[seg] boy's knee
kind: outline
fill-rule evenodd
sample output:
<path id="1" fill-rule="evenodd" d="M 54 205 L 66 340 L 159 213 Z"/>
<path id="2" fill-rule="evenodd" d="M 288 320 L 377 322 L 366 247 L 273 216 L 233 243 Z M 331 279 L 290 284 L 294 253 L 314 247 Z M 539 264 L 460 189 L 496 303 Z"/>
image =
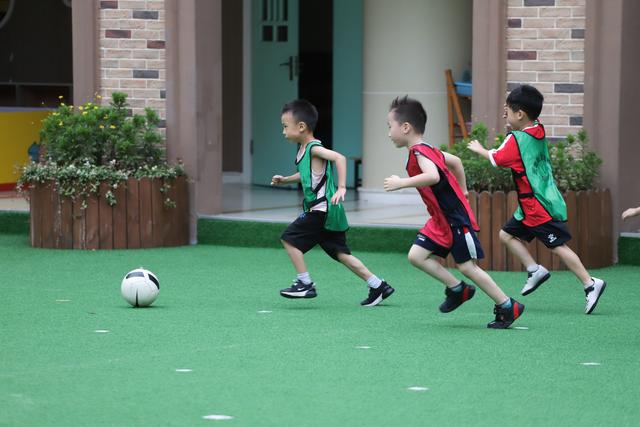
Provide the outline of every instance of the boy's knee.
<path id="1" fill-rule="evenodd" d="M 468 261 L 460 264 L 457 264 L 457 267 L 460 272 L 466 276 L 471 275 L 474 271 L 476 269 L 476 265 L 472 261 Z"/>
<path id="2" fill-rule="evenodd" d="M 513 238 L 513 236 L 503 230 L 500 230 L 499 233 L 499 238 L 501 241 L 501 242 L 505 243 L 509 241 Z"/>
<path id="3" fill-rule="evenodd" d="M 424 260 L 424 257 L 422 256 L 418 253 L 410 250 L 407 256 L 408 260 L 412 265 L 417 266 Z"/>

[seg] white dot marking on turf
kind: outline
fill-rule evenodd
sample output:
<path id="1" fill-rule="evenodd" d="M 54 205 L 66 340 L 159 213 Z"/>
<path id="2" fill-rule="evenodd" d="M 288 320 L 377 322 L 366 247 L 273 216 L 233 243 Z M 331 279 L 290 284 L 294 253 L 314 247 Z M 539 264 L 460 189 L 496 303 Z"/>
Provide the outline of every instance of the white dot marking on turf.
<path id="1" fill-rule="evenodd" d="M 354 348 L 359 349 L 369 349 L 372 347 L 368 346 L 357 346 Z"/>
<path id="2" fill-rule="evenodd" d="M 261 314 L 272 313 L 272 311 L 266 310 L 261 310 L 257 312 Z"/>
<path id="3" fill-rule="evenodd" d="M 430 390 L 426 387 L 418 386 L 412 386 L 407 388 L 409 391 L 413 391 L 420 392 L 426 391 Z"/>
<path id="4" fill-rule="evenodd" d="M 203 419 L 210 420 L 230 420 L 234 418 L 232 416 L 224 415 L 217 415 L 213 414 L 215 415 L 207 415 L 202 417 Z"/>
<path id="5" fill-rule="evenodd" d="M 582 362 L 581 365 L 586 366 L 599 366 L 602 364 L 598 362 Z"/>
<path id="6" fill-rule="evenodd" d="M 96 333 L 108 333 L 111 331 L 109 330 L 103 329 L 99 329 L 94 331 Z"/>
<path id="7" fill-rule="evenodd" d="M 174 371 L 178 372 L 192 372 L 192 369 L 184 368 L 179 368 Z"/>
<path id="8" fill-rule="evenodd" d="M 66 299 L 56 299 L 55 302 L 59 302 L 61 303 L 65 302 L 69 302 L 72 300 Z"/>
<path id="9" fill-rule="evenodd" d="M 529 328 L 525 326 L 517 326 L 515 327 L 514 328 L 514 329 L 521 330 L 528 330 Z"/>

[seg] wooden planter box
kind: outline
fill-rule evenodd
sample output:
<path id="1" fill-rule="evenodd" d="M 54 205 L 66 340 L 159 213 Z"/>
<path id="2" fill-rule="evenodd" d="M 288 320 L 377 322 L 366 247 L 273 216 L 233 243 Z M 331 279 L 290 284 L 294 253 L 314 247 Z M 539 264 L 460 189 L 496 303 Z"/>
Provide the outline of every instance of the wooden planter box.
<path id="1" fill-rule="evenodd" d="M 31 245 L 35 247 L 69 249 L 122 249 L 185 245 L 189 243 L 189 210 L 187 182 L 185 177 L 179 177 L 174 180 L 168 180 L 171 189 L 164 193 L 160 191 L 163 184 L 163 179 L 130 179 L 112 191 L 117 201 L 116 205 L 110 206 L 104 196 L 110 189 L 109 184 L 102 184 L 98 195 L 93 195 L 86 199 L 86 208 L 82 210 L 82 201 L 60 196 L 52 184 L 37 184 L 30 189 L 30 233 Z M 176 203 L 176 207 L 165 207 L 164 201 L 167 197 Z"/>
<path id="2" fill-rule="evenodd" d="M 613 265 L 613 240 L 611 196 L 609 189 L 577 192 L 569 191 L 563 195 L 567 205 L 568 217 L 567 223 L 572 239 L 568 244 L 578 255 L 587 269 L 607 267 Z M 500 241 L 498 233 L 504 224 L 513 214 L 518 206 L 517 195 L 515 191 L 506 192 L 469 192 L 470 205 L 477 217 L 478 223 L 481 229 L 478 236 L 486 257 L 478 262 L 483 269 L 498 271 L 524 271 L 523 267 L 518 259 L 506 250 L 506 246 Z M 567 269 L 560 259 L 536 239 L 527 245 L 533 257 L 539 263 L 553 270 Z M 453 260 L 449 255 L 445 264 L 450 267 L 455 266 Z"/>

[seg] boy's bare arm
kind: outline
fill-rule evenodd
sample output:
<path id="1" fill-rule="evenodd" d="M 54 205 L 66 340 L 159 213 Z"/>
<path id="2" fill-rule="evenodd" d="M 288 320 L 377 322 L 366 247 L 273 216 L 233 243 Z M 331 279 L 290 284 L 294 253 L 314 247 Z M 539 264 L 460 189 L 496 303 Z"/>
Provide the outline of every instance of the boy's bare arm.
<path id="1" fill-rule="evenodd" d="M 622 219 L 625 220 L 627 219 L 635 216 L 640 215 L 640 207 L 635 207 L 637 208 L 630 208 L 626 210 L 622 213 Z"/>
<path id="2" fill-rule="evenodd" d="M 418 163 L 423 173 L 409 178 L 401 178 L 395 175 L 388 177 L 384 180 L 384 187 L 385 191 L 394 191 L 403 188 L 432 186 L 438 183 L 440 179 L 437 168 L 434 163 L 423 156 L 418 156 Z"/>
<path id="3" fill-rule="evenodd" d="M 466 182 L 466 178 L 463 164 L 460 158 L 456 156 L 445 152 L 443 153 L 446 165 L 456 178 L 464 195 L 467 195 L 468 193 Z"/>
<path id="4" fill-rule="evenodd" d="M 473 152 L 474 152 L 480 155 L 485 158 L 485 159 L 490 160 L 490 156 L 489 152 L 480 142 L 476 140 L 471 140 L 468 144 L 467 148 Z"/>
<path id="5" fill-rule="evenodd" d="M 346 181 L 347 165 L 345 156 L 335 151 L 324 148 L 325 147 L 316 146 L 311 149 L 312 156 L 324 159 L 325 160 L 334 162 L 336 167 L 338 187 L 331 199 L 331 203 L 335 205 L 344 200 L 346 192 Z"/>
<path id="6" fill-rule="evenodd" d="M 293 175 L 290 176 L 274 175 L 271 180 L 271 185 L 276 185 L 301 182 L 300 181 L 300 176 L 299 172 L 298 172 Z"/>

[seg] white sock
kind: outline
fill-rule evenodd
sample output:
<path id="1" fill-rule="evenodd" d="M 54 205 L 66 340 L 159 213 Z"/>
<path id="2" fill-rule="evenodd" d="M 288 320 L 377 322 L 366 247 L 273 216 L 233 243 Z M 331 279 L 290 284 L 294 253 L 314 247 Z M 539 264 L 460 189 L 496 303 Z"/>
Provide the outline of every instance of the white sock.
<path id="1" fill-rule="evenodd" d="M 367 282 L 368 286 L 374 289 L 376 289 L 381 285 L 382 281 L 382 280 L 375 275 L 373 275 L 367 279 Z"/>
<path id="2" fill-rule="evenodd" d="M 535 265 L 527 267 L 527 271 L 531 273 L 535 273 L 538 270 L 539 266 L 540 265 L 536 264 Z"/>
<path id="3" fill-rule="evenodd" d="M 302 283 L 307 285 L 312 283 L 311 277 L 310 276 L 308 272 L 303 272 L 305 273 L 298 273 L 297 275 L 297 279 L 302 282 Z"/>

